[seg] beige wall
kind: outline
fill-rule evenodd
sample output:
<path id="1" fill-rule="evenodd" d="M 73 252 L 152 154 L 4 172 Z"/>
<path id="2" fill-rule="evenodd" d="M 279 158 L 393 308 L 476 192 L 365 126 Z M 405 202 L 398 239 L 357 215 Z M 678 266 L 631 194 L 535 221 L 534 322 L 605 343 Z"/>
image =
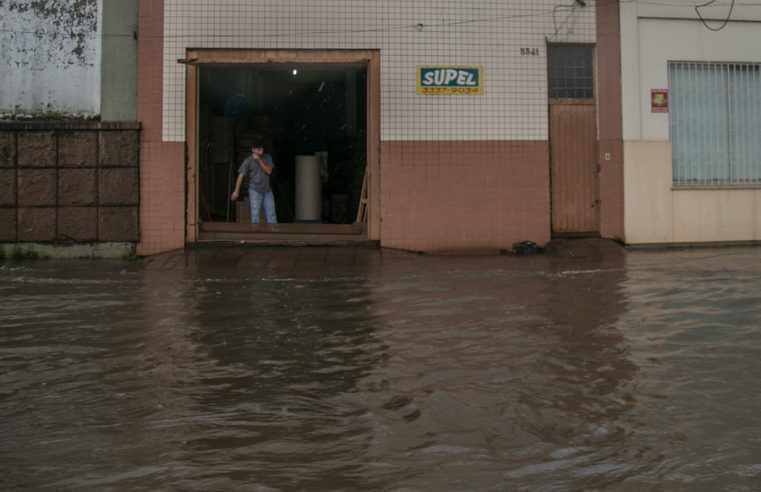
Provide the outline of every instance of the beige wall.
<path id="1" fill-rule="evenodd" d="M 650 106 L 650 89 L 668 89 L 668 61 L 734 62 L 761 63 L 758 44 L 761 34 L 761 7 L 748 5 L 737 5 L 732 14 L 732 22 L 719 32 L 710 31 L 696 17 L 693 2 L 686 0 L 675 0 L 667 5 L 641 1 L 621 2 L 622 97 L 624 153 L 624 238 L 630 244 L 725 242 L 761 240 L 761 188 L 719 187 L 696 189 L 672 189 L 672 159 L 668 113 L 653 113 Z M 727 8 L 725 4 L 703 12 L 707 18 L 718 19 L 726 18 Z M 711 21 L 711 25 L 716 26 L 721 22 Z"/>
<path id="2" fill-rule="evenodd" d="M 625 221 L 626 241 L 633 244 L 756 241 L 761 240 L 761 189 L 714 188 L 710 189 L 673 189 L 671 185 L 671 146 L 669 142 L 653 141 L 630 141 L 624 143 L 625 179 L 626 186 L 625 201 Z"/>

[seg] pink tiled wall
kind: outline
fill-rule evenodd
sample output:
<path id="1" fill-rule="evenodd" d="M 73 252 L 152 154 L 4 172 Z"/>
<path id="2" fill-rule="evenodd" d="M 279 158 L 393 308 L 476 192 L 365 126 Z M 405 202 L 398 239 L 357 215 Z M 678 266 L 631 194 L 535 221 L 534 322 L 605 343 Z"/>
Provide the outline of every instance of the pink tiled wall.
<path id="1" fill-rule="evenodd" d="M 623 206 L 623 148 L 620 47 L 619 12 L 618 2 L 596 2 L 598 85 L 599 157 L 601 165 L 600 182 L 600 233 L 603 238 L 624 237 L 623 226 L 624 213 Z M 606 154 L 610 154 L 610 160 L 605 160 Z"/>
<path id="2" fill-rule="evenodd" d="M 544 245 L 550 238 L 548 141 L 386 141 L 381 144 L 381 242 L 382 246 L 423 251 L 447 251 L 470 250 L 496 251 L 510 248 L 514 242 L 531 240 Z"/>
<path id="3" fill-rule="evenodd" d="M 138 254 L 146 255 L 183 247 L 184 243 L 185 192 L 184 155 L 184 142 L 162 142 L 163 7 L 164 1 L 140 0 L 139 5 L 138 74 L 138 118 L 142 125 L 140 161 L 141 192 L 140 215 L 141 238 L 138 247 Z"/>

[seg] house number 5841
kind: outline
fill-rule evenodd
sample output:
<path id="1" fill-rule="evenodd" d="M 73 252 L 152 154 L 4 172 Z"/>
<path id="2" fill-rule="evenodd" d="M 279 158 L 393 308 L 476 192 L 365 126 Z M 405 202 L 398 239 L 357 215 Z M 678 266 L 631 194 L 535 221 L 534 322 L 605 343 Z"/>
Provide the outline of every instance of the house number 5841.
<path id="1" fill-rule="evenodd" d="M 539 49 L 537 48 L 520 48 L 520 52 L 521 56 L 539 56 Z"/>

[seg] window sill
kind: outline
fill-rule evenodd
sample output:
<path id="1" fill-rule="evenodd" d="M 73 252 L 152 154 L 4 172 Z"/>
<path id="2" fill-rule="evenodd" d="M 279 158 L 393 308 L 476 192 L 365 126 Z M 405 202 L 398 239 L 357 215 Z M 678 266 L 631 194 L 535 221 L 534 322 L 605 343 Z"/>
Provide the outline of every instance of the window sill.
<path id="1" fill-rule="evenodd" d="M 706 184 L 696 185 L 672 185 L 671 190 L 676 191 L 703 190 L 709 191 L 728 190 L 753 190 L 757 189 L 761 190 L 761 183 L 756 184 L 738 184 L 734 185 L 726 184 L 710 185 Z"/>

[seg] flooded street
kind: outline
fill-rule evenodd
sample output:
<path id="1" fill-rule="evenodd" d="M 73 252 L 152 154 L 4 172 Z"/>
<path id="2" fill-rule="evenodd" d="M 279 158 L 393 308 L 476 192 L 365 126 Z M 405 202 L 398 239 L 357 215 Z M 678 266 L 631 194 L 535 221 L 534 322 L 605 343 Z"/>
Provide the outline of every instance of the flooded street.
<path id="1" fill-rule="evenodd" d="M 430 256 L 360 247 L 200 249 L 132 262 L 113 260 L 55 260 L 0 263 L 0 490 L 433 490 L 728 490 L 758 490 L 761 474 L 761 247 L 614 252 L 587 257 L 531 256 Z"/>

